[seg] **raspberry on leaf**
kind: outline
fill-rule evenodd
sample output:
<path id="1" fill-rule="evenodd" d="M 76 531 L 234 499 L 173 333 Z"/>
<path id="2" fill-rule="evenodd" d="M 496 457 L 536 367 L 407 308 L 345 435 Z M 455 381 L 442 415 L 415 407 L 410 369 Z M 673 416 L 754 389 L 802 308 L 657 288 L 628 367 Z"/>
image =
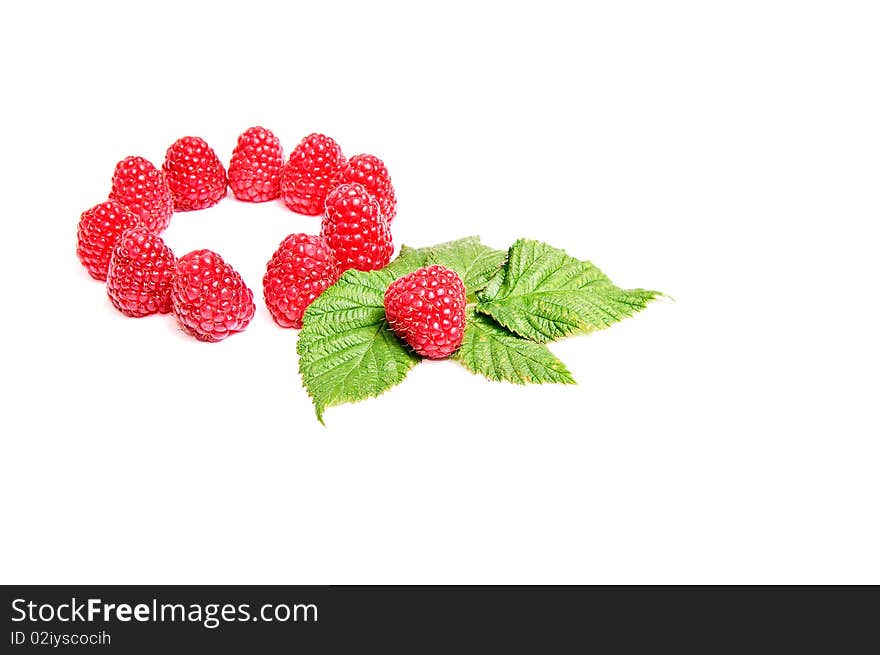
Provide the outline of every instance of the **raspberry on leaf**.
<path id="1" fill-rule="evenodd" d="M 431 359 L 445 358 L 458 349 L 464 336 L 466 316 L 466 296 L 464 284 L 457 272 L 440 265 L 433 265 L 421 268 L 394 281 L 385 292 L 384 301 L 386 317 L 393 331 L 410 345 L 416 353 Z"/>

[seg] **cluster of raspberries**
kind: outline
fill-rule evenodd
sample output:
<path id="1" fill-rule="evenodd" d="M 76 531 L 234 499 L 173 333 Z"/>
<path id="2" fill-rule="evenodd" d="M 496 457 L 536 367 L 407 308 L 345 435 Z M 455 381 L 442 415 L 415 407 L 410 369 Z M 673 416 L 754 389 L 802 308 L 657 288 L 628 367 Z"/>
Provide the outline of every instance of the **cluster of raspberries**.
<path id="1" fill-rule="evenodd" d="M 82 213 L 78 226 L 77 257 L 92 277 L 106 282 L 109 299 L 118 310 L 130 317 L 173 312 L 183 329 L 200 340 L 214 342 L 245 329 L 255 314 L 253 294 L 237 271 L 211 250 L 197 250 L 177 258 L 160 236 L 175 212 L 210 208 L 226 196 L 228 186 L 239 201 L 264 202 L 280 198 L 293 212 L 322 216 L 320 235 L 296 233 L 286 237 L 271 257 L 263 280 L 264 300 L 275 321 L 282 327 L 301 328 L 305 308 L 348 269 L 371 271 L 387 266 L 394 251 L 390 225 L 396 215 L 396 198 L 388 171 L 380 158 L 365 153 L 346 159 L 337 143 L 328 136 L 314 133 L 304 138 L 285 161 L 280 141 L 271 131 L 257 125 L 240 134 L 227 171 L 213 149 L 201 137 L 181 137 L 169 147 L 161 170 L 142 157 L 127 157 L 116 166 L 108 199 Z M 397 280 L 386 295 L 386 309 L 391 326 L 419 352 L 428 357 L 444 357 L 460 346 L 464 317 L 464 287 L 456 273 L 436 265 Z"/>

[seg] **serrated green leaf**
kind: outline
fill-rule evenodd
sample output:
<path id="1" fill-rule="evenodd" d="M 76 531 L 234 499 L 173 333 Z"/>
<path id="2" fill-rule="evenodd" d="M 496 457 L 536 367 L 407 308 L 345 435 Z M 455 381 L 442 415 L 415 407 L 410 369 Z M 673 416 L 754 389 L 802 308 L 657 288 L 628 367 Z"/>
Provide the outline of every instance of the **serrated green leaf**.
<path id="1" fill-rule="evenodd" d="M 504 251 L 491 248 L 481 243 L 478 235 L 432 246 L 426 265 L 439 264 L 456 271 L 462 279 L 465 285 L 468 302 L 475 301 L 477 292 L 483 288 L 489 280 L 501 267 L 508 254 Z"/>
<path id="2" fill-rule="evenodd" d="M 298 340 L 299 368 L 304 385 L 313 400 L 318 419 L 323 423 L 323 411 L 328 407 L 376 396 L 402 381 L 420 359 L 397 338 L 386 322 L 384 308 L 384 292 L 393 280 L 424 265 L 428 253 L 426 249 L 418 250 L 404 247 L 399 257 L 385 269 L 369 272 L 350 270 L 345 272 L 337 283 L 325 290 L 306 310 Z"/>
<path id="3" fill-rule="evenodd" d="M 391 276 L 391 281 L 398 278 L 426 265 L 428 261 L 431 251 L 431 247 L 421 248 L 413 248 L 407 245 L 403 245 L 397 258 L 382 270 Z"/>
<path id="4" fill-rule="evenodd" d="M 561 250 L 538 241 L 519 239 L 509 250 L 506 264 L 477 295 L 477 311 L 491 316 L 499 323 L 518 335 L 540 343 L 545 343 L 575 333 L 603 329 L 645 308 L 649 302 L 659 296 L 659 292 L 640 289 L 626 290 L 615 287 L 608 277 L 590 262 L 577 260 Z"/>
<path id="5" fill-rule="evenodd" d="M 467 325 L 462 345 L 452 357 L 470 371 L 496 381 L 507 381 L 517 384 L 532 384 L 551 383 L 574 384 L 574 380 L 564 363 L 551 353 L 545 345 L 515 336 L 488 316 L 477 314 L 470 308 L 467 318 Z"/>

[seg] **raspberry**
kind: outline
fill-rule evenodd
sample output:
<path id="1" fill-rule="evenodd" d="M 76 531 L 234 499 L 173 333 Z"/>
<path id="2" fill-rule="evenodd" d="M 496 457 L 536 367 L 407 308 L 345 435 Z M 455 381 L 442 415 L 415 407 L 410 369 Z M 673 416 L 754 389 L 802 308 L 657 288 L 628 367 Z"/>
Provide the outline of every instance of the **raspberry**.
<path id="1" fill-rule="evenodd" d="M 327 197 L 321 231 L 321 235 L 326 239 L 336 258 L 340 273 L 352 268 L 365 271 L 383 268 L 390 261 L 394 248 L 388 223 L 382 215 L 377 201 L 362 185 L 355 183 L 346 183 L 335 188 Z"/>
<path id="2" fill-rule="evenodd" d="M 302 317 L 305 310 L 326 288 L 335 283 L 339 276 L 334 255 L 326 241 L 321 237 L 304 234 L 291 234 L 283 240 L 267 265 L 267 270 L 263 280 L 264 297 L 267 307 L 275 320 L 282 327 L 302 328 Z"/>
<path id="3" fill-rule="evenodd" d="M 173 198 L 164 173 L 143 157 L 131 156 L 119 161 L 116 166 L 112 180 L 112 186 L 109 198 L 127 207 L 140 218 L 145 226 L 158 234 L 169 225 L 173 210 Z"/>
<path id="4" fill-rule="evenodd" d="M 174 270 L 171 293 L 172 308 L 176 317 L 186 331 L 202 341 L 216 342 L 245 329 L 254 315 L 255 309 L 252 292 L 246 285 L 240 274 L 225 262 L 220 255 L 210 250 L 201 249 L 188 253 L 179 259 Z"/>
<path id="5" fill-rule="evenodd" d="M 281 195 L 286 205 L 295 212 L 308 215 L 320 215 L 324 207 L 324 202 L 331 188 L 332 179 L 345 164 L 345 159 L 339 145 L 330 137 L 320 134 L 311 134 L 303 139 L 291 154 L 289 159 L 282 172 L 281 187 Z"/>
<path id="6" fill-rule="evenodd" d="M 156 313 L 167 313 L 171 311 L 171 282 L 176 259 L 171 249 L 167 247 L 161 237 L 143 226 L 128 229 L 120 236 L 113 251 L 107 275 L 107 291 L 112 304 L 121 312 L 132 317 L 141 317 Z"/>
<path id="7" fill-rule="evenodd" d="M 386 317 L 393 330 L 411 346 L 415 352 L 427 358 L 438 359 L 446 357 L 455 351 L 461 344 L 464 335 L 465 323 L 466 294 L 464 284 L 456 272 L 443 266 L 434 265 L 421 268 L 393 282 L 386 291 L 384 298 Z"/>
<path id="8" fill-rule="evenodd" d="M 377 200 L 383 215 L 390 224 L 396 215 L 396 197 L 387 168 L 381 159 L 373 155 L 367 154 L 361 154 L 350 158 L 340 172 L 334 177 L 333 186 L 347 182 L 354 182 L 362 184 Z"/>
<path id="9" fill-rule="evenodd" d="M 229 185 L 237 199 L 253 202 L 264 202 L 280 197 L 280 187 L 281 171 L 284 165 L 283 151 L 279 139 L 269 130 L 258 126 L 250 128 L 240 135 L 232 156 L 228 171 Z"/>
<path id="10" fill-rule="evenodd" d="M 180 138 L 168 148 L 163 168 L 174 199 L 174 209 L 182 211 L 205 209 L 214 205 L 226 195 L 227 180 L 225 169 L 213 149 L 202 138 L 189 136 Z"/>
<path id="11" fill-rule="evenodd" d="M 142 221 L 137 215 L 115 200 L 108 200 L 82 213 L 79 221 L 77 233 L 77 256 L 82 264 L 93 278 L 103 281 L 107 276 L 107 272 L 114 246 L 124 230 L 139 225 Z"/>

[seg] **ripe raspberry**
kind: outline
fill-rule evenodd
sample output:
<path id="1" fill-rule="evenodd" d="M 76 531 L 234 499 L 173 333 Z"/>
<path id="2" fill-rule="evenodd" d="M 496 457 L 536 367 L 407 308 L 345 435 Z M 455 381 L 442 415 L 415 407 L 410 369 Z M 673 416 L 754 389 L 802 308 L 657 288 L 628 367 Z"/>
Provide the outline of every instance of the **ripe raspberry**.
<path id="1" fill-rule="evenodd" d="M 339 276 L 334 255 L 328 244 L 322 237 L 304 234 L 291 234 L 283 240 L 267 265 L 267 270 L 263 280 L 264 296 L 267 307 L 275 320 L 282 327 L 301 328 L 304 311 L 326 288 L 335 283 Z"/>
<path id="2" fill-rule="evenodd" d="M 281 187 L 281 195 L 286 205 L 295 212 L 308 215 L 321 215 L 325 200 L 332 187 L 331 183 L 333 178 L 345 164 L 345 159 L 339 145 L 330 137 L 320 134 L 311 134 L 303 139 L 291 154 L 289 159 L 282 172 Z"/>
<path id="3" fill-rule="evenodd" d="M 390 261 L 394 248 L 388 223 L 382 215 L 377 201 L 362 185 L 355 183 L 346 183 L 335 188 L 327 197 L 322 225 L 321 234 L 334 252 L 340 272 L 353 268 L 363 271 L 368 271 L 383 268 Z"/>
<path id="4" fill-rule="evenodd" d="M 107 276 L 107 272 L 114 246 L 124 230 L 139 225 L 142 220 L 126 207 L 114 200 L 108 200 L 82 213 L 79 221 L 77 233 L 77 256 L 82 264 L 93 278 L 103 281 Z"/>
<path id="5" fill-rule="evenodd" d="M 435 265 L 421 268 L 393 282 L 386 291 L 384 298 L 386 317 L 393 330 L 411 346 L 415 352 L 425 357 L 435 359 L 447 357 L 460 346 L 464 335 L 465 323 L 466 294 L 464 284 L 456 272 L 443 266 Z"/>
<path id="6" fill-rule="evenodd" d="M 171 283 L 176 259 L 171 249 L 166 246 L 163 239 L 143 226 L 127 229 L 118 239 L 111 258 L 107 276 L 107 291 L 112 304 L 121 312 L 132 317 L 140 317 L 156 313 L 167 313 L 171 311 Z"/>
<path id="7" fill-rule="evenodd" d="M 264 202 L 280 197 L 280 189 L 281 171 L 284 165 L 283 151 L 279 139 L 269 130 L 258 126 L 250 128 L 240 135 L 232 156 L 228 171 L 229 185 L 237 199 L 253 202 Z"/>
<path id="8" fill-rule="evenodd" d="M 164 173 L 143 157 L 131 156 L 119 162 L 116 166 L 112 181 L 112 187 L 109 198 L 127 207 L 140 218 L 145 226 L 158 234 L 169 225 L 173 210 L 173 198 Z"/>
<path id="9" fill-rule="evenodd" d="M 188 253 L 179 259 L 174 269 L 171 292 L 172 308 L 177 319 L 186 331 L 202 341 L 216 342 L 245 329 L 255 313 L 253 294 L 240 275 L 215 252 L 203 249 Z"/>
<path id="10" fill-rule="evenodd" d="M 168 148 L 163 168 L 174 199 L 174 209 L 182 211 L 205 209 L 214 205 L 226 195 L 227 180 L 225 169 L 213 149 L 202 138 L 189 136 L 180 138 Z"/>
<path id="11" fill-rule="evenodd" d="M 350 158 L 340 172 L 334 177 L 333 186 L 347 182 L 354 182 L 362 184 L 377 200 L 383 215 L 390 224 L 396 214 L 396 197 L 387 168 L 381 159 L 373 155 L 367 154 L 361 154 Z"/>

